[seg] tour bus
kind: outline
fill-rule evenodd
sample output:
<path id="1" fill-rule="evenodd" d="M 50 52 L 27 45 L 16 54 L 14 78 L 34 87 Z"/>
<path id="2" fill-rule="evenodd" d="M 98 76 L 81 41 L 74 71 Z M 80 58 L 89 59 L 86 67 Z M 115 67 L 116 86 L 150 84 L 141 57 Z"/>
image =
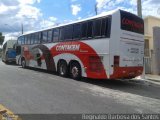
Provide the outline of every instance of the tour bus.
<path id="1" fill-rule="evenodd" d="M 5 42 L 4 43 L 2 46 L 2 61 L 6 63 L 16 62 L 16 52 L 14 47 L 17 42 L 17 40 L 9 40 Z"/>
<path id="2" fill-rule="evenodd" d="M 83 77 L 95 79 L 128 79 L 136 77 L 142 74 L 143 70 L 144 43 L 144 23 L 143 19 L 131 13 L 121 10 L 117 10 L 108 12 L 83 20 L 81 20 L 67 24 L 61 25 L 51 28 L 22 35 L 18 38 L 19 52 L 17 59 L 18 64 L 22 65 L 23 68 L 28 67 L 32 67 L 37 68 L 44 69 L 57 72 L 59 75 L 64 77 L 69 76 L 74 79 L 79 79 Z"/>

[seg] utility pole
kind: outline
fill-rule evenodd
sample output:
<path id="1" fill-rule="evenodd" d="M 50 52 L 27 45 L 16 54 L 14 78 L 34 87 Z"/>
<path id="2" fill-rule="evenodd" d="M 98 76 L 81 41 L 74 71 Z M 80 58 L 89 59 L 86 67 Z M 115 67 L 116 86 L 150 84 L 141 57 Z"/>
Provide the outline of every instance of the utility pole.
<path id="1" fill-rule="evenodd" d="M 142 18 L 142 7 L 141 0 L 137 0 L 137 12 L 138 16 Z"/>
<path id="2" fill-rule="evenodd" d="M 21 31 L 23 35 L 23 23 L 21 23 Z"/>
<path id="3" fill-rule="evenodd" d="M 137 0 L 137 15 L 142 18 L 142 5 L 141 0 Z M 141 76 L 139 78 L 144 80 L 145 78 L 145 58 L 143 58 L 143 72 Z"/>

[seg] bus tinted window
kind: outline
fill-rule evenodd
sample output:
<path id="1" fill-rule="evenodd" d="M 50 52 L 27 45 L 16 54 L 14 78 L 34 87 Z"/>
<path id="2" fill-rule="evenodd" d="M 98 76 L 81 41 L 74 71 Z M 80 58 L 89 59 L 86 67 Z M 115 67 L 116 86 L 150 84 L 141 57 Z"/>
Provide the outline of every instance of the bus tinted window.
<path id="1" fill-rule="evenodd" d="M 24 37 L 23 35 L 21 38 L 20 38 L 22 42 L 21 42 L 23 46 L 25 44 Z"/>
<path id="2" fill-rule="evenodd" d="M 42 33 L 40 31 L 38 34 L 38 43 L 41 43 L 42 35 Z"/>
<path id="3" fill-rule="evenodd" d="M 31 38 L 31 36 L 29 35 L 27 35 L 27 44 L 30 44 Z"/>
<path id="4" fill-rule="evenodd" d="M 133 32 L 141 34 L 144 34 L 144 24 L 143 19 L 142 19 L 135 15 L 124 11 L 121 11 L 121 29 L 124 30 Z"/>
<path id="5" fill-rule="evenodd" d="M 21 42 L 21 46 L 23 44 L 22 37 L 19 38 Z"/>
<path id="6" fill-rule="evenodd" d="M 29 44 L 34 44 L 34 34 L 31 34 L 31 43 Z"/>
<path id="7" fill-rule="evenodd" d="M 80 39 L 81 35 L 81 24 L 75 24 L 74 26 L 73 39 Z"/>
<path id="8" fill-rule="evenodd" d="M 53 30 L 53 42 L 57 42 L 59 38 L 59 29 L 57 28 Z"/>
<path id="9" fill-rule="evenodd" d="M 94 22 L 90 21 L 88 23 L 87 33 L 87 37 L 90 38 L 92 38 L 93 34 L 92 36 L 93 30 L 93 23 Z"/>
<path id="10" fill-rule="evenodd" d="M 27 40 L 27 38 L 28 37 L 24 36 L 24 44 L 26 44 Z"/>
<path id="11" fill-rule="evenodd" d="M 101 35 L 101 19 L 97 19 L 99 20 L 95 20 L 94 23 L 94 36 L 96 37 L 100 37 Z"/>
<path id="12" fill-rule="evenodd" d="M 110 37 L 111 29 L 111 19 L 112 19 L 110 15 L 107 19 L 106 17 L 106 30 L 105 34 L 106 32 L 106 37 L 110 38 L 108 37 Z"/>
<path id="13" fill-rule="evenodd" d="M 46 43 L 47 41 L 47 31 L 43 31 L 42 36 L 43 36 L 42 39 L 42 43 Z"/>
<path id="14" fill-rule="evenodd" d="M 52 30 L 49 30 L 48 33 L 48 42 L 52 42 Z"/>
<path id="15" fill-rule="evenodd" d="M 35 39 L 34 43 L 36 44 L 40 43 L 38 42 L 39 40 L 39 34 L 37 33 L 35 33 Z"/>
<path id="16" fill-rule="evenodd" d="M 64 27 L 60 29 L 60 41 L 64 41 L 65 32 L 65 28 Z"/>
<path id="17" fill-rule="evenodd" d="M 21 40 L 19 36 L 18 41 L 18 45 L 21 45 Z"/>
<path id="18" fill-rule="evenodd" d="M 105 37 L 106 36 L 107 28 L 107 22 L 106 18 L 103 18 L 102 21 L 101 33 L 102 37 Z"/>
<path id="19" fill-rule="evenodd" d="M 101 34 L 102 37 L 110 37 L 111 25 L 111 17 L 106 17 L 108 18 L 103 18 L 102 21 Z"/>
<path id="20" fill-rule="evenodd" d="M 87 22 L 83 23 L 82 24 L 82 33 L 81 38 L 84 39 L 82 38 L 87 38 Z"/>
<path id="21" fill-rule="evenodd" d="M 71 24 L 70 26 L 66 26 L 65 29 L 65 38 L 63 39 L 67 40 L 71 40 L 72 39 L 73 27 Z"/>

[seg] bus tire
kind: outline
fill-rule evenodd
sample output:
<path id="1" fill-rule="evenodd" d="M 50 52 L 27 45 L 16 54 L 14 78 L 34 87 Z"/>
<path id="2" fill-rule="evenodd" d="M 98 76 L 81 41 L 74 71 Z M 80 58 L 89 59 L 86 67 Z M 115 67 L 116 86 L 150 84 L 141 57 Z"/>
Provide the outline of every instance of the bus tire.
<path id="1" fill-rule="evenodd" d="M 58 70 L 57 70 L 59 75 L 63 77 L 67 77 L 68 73 L 68 68 L 67 64 L 64 60 L 60 60 L 62 61 L 59 61 L 58 66 Z"/>
<path id="2" fill-rule="evenodd" d="M 7 60 L 3 62 L 6 64 L 10 64 L 9 63 Z"/>
<path id="3" fill-rule="evenodd" d="M 26 62 L 24 58 L 23 58 L 21 62 L 21 64 L 22 68 L 26 68 Z"/>
<path id="4" fill-rule="evenodd" d="M 72 62 L 71 65 L 70 70 L 71 78 L 76 80 L 80 80 L 82 76 L 81 75 L 81 67 L 79 63 L 77 62 Z"/>

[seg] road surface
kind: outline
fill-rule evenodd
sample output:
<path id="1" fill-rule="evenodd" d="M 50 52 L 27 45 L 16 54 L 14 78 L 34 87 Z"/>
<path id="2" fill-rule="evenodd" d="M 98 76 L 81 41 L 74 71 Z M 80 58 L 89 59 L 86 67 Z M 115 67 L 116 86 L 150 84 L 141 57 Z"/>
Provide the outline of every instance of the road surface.
<path id="1" fill-rule="evenodd" d="M 141 81 L 122 81 L 100 80 L 94 80 L 84 79 L 80 81 L 73 80 L 68 78 L 64 78 L 60 77 L 53 73 L 49 73 L 45 71 L 33 69 L 24 69 L 19 66 L 13 65 L 7 65 L 1 62 L 0 63 L 0 104 L 4 105 L 15 113 L 22 114 L 55 114 L 60 113 L 64 114 L 89 113 L 160 113 L 160 86 Z"/>

